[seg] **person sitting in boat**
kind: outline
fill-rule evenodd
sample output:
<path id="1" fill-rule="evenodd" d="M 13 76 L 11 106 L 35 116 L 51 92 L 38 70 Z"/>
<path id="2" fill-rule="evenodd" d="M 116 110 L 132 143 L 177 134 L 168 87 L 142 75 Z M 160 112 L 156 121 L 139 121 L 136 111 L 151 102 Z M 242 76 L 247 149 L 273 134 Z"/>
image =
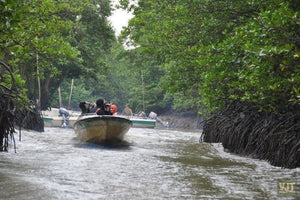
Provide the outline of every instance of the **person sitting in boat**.
<path id="1" fill-rule="evenodd" d="M 133 116 L 133 113 L 128 104 L 127 104 L 124 110 L 123 109 L 122 115 L 131 116 Z"/>
<path id="2" fill-rule="evenodd" d="M 145 112 L 141 111 L 138 113 L 138 117 L 142 118 L 146 118 L 147 116 Z"/>
<path id="3" fill-rule="evenodd" d="M 101 99 L 99 99 L 96 101 L 96 105 L 93 109 L 92 107 L 92 110 L 89 112 L 92 113 L 99 115 L 111 115 L 111 113 L 109 109 L 110 109 L 109 107 L 105 109 L 106 105 L 105 107 L 105 100 Z M 108 112 L 107 110 L 108 108 Z"/>
<path id="4" fill-rule="evenodd" d="M 81 108 L 82 112 L 81 114 L 84 115 L 82 114 L 90 113 L 90 111 L 96 106 L 94 105 L 96 104 L 85 101 L 82 101 L 81 103 L 80 101 L 79 107 Z"/>
<path id="5" fill-rule="evenodd" d="M 111 105 L 109 103 L 105 103 L 104 107 L 104 111 L 105 115 L 112 115 L 111 110 Z"/>
<path id="6" fill-rule="evenodd" d="M 117 115 L 117 106 L 115 104 L 111 104 L 110 109 L 110 110 L 112 114 L 113 115 Z"/>
<path id="7" fill-rule="evenodd" d="M 149 114 L 149 118 L 152 119 L 156 119 L 157 118 L 157 114 L 155 112 L 151 111 Z"/>
<path id="8" fill-rule="evenodd" d="M 90 112 L 90 113 L 94 113 L 100 115 L 104 115 L 104 100 L 102 99 L 98 99 L 96 102 L 96 106 L 91 109 Z"/>

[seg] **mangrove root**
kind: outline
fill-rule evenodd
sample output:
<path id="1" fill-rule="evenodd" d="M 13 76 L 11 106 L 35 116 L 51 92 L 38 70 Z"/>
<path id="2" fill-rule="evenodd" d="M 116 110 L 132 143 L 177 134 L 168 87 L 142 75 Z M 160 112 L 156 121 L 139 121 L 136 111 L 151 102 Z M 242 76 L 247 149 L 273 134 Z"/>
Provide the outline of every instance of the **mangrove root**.
<path id="1" fill-rule="evenodd" d="M 222 110 L 216 111 L 205 123 L 203 128 L 202 141 L 213 143 L 222 143 L 224 148 L 234 153 L 246 155 L 255 158 L 267 160 L 273 165 L 288 168 L 295 168 L 300 167 L 300 106 L 298 105 L 282 114 L 278 114 L 263 112 L 259 112 L 257 108 L 254 105 L 235 102 Z"/>

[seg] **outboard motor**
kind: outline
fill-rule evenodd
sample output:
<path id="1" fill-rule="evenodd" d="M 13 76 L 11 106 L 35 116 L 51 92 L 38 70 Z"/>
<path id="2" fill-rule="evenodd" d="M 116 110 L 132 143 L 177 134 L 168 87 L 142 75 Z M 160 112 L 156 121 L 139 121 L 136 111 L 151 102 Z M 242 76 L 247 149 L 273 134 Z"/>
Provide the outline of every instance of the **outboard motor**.
<path id="1" fill-rule="evenodd" d="M 157 114 L 156 113 L 152 111 L 152 112 L 149 113 L 149 118 L 152 119 L 156 119 L 157 118 Z"/>
<path id="2" fill-rule="evenodd" d="M 155 120 L 163 125 L 163 126 L 168 127 L 169 127 L 169 126 L 168 122 L 164 122 L 159 118 L 155 112 L 151 111 L 149 114 L 149 118 L 151 119 L 155 119 Z"/>
<path id="3" fill-rule="evenodd" d="M 70 126 L 69 125 L 69 112 L 64 108 L 60 108 L 59 111 L 59 115 L 63 117 L 62 122 L 62 127 Z"/>

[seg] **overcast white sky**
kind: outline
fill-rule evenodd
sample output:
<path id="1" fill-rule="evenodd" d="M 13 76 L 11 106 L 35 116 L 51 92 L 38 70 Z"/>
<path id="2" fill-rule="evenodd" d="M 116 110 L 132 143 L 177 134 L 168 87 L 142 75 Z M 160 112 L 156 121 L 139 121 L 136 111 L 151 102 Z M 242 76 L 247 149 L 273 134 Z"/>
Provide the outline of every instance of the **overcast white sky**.
<path id="1" fill-rule="evenodd" d="M 123 26 L 127 26 L 129 19 L 133 17 L 133 15 L 132 14 L 125 11 L 121 9 L 117 9 L 112 12 L 112 16 L 111 16 L 108 18 L 112 25 L 115 31 L 117 36 L 119 35 L 121 31 Z M 115 6 L 118 1 L 119 0 L 111 0 L 112 4 Z"/>

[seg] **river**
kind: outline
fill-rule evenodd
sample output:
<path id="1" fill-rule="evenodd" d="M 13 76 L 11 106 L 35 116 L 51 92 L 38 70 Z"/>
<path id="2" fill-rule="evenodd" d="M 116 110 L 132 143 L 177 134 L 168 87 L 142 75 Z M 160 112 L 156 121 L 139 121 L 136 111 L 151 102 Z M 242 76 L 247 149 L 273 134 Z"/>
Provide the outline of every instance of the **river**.
<path id="1" fill-rule="evenodd" d="M 73 129 L 45 128 L 45 132 L 22 131 L 22 140 L 17 142 L 16 154 L 11 144 L 9 151 L 0 153 L 0 199 L 22 200 L 43 199 L 126 199 L 130 200 L 153 199 L 271 199 L 296 199 L 300 197 L 298 189 L 281 185 L 289 193 L 281 195 L 280 182 L 299 181 L 300 169 L 284 169 L 272 166 L 264 161 L 243 157 L 225 152 L 221 144 L 198 143 L 201 132 L 183 130 L 149 129 L 131 128 L 126 136 L 124 144 L 112 147 L 107 147 L 79 142 L 75 136 Z"/>

